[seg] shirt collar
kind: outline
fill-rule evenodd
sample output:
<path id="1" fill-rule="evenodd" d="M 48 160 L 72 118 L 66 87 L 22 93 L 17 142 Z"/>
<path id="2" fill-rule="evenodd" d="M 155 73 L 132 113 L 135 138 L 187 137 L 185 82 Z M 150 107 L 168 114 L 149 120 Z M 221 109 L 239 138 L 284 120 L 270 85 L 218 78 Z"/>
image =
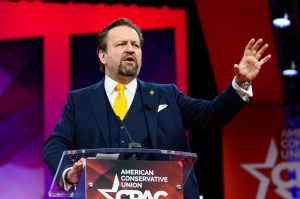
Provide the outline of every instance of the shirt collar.
<path id="1" fill-rule="evenodd" d="M 112 94 L 115 88 L 115 87 L 118 83 L 118 82 L 112 79 L 106 75 L 105 74 L 104 86 L 107 93 Z M 127 89 L 130 94 L 134 94 L 137 88 L 137 80 L 135 77 L 132 81 L 125 85 L 126 90 Z"/>

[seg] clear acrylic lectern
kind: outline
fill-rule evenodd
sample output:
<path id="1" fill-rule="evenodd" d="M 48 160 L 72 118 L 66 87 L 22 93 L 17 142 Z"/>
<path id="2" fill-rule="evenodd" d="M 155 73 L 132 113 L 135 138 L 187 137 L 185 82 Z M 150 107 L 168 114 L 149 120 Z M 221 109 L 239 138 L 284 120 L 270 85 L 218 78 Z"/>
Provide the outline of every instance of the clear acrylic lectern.
<path id="1" fill-rule="evenodd" d="M 75 199 L 81 199 L 102 198 L 106 199 L 113 198 L 157 198 L 161 195 L 165 198 L 183 198 L 183 186 L 190 172 L 194 165 L 197 158 L 197 154 L 193 153 L 177 151 L 154 149 L 128 148 L 101 148 L 97 149 L 88 149 L 64 151 L 61 158 L 60 162 L 49 191 L 49 197 L 72 197 Z M 63 172 L 81 158 L 86 158 L 86 164 L 82 173 L 79 183 L 67 191 L 62 186 L 61 180 Z"/>

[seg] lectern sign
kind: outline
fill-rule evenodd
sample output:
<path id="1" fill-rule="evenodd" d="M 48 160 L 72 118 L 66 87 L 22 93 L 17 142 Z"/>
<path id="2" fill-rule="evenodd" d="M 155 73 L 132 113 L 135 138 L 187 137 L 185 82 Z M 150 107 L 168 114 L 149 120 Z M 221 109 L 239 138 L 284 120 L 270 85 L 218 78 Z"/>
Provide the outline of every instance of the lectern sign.
<path id="1" fill-rule="evenodd" d="M 177 151 L 156 149 L 130 148 L 101 148 L 97 149 L 85 149 L 64 151 L 60 162 L 48 194 L 51 197 L 70 197 L 73 199 L 183 199 L 183 187 L 197 159 L 197 154 L 193 153 Z M 66 169 L 72 167 L 74 163 L 82 158 L 87 159 L 78 184 L 74 185 L 68 190 L 64 189 L 61 184 L 61 177 Z"/>
<path id="2" fill-rule="evenodd" d="M 86 198 L 89 199 L 141 199 L 178 199 L 183 198 L 183 186 L 182 165 L 182 161 L 162 161 L 126 160 L 111 160 L 87 159 L 86 166 Z"/>

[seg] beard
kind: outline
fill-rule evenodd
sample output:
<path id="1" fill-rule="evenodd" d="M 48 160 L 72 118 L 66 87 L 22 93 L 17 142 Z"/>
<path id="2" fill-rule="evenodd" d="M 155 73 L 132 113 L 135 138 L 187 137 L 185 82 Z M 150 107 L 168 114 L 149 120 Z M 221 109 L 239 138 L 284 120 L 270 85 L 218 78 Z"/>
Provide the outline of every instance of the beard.
<path id="1" fill-rule="evenodd" d="M 121 75 L 130 77 L 135 76 L 137 76 L 139 69 L 140 68 L 136 62 L 133 64 L 127 64 L 121 63 L 118 68 L 118 73 Z"/>

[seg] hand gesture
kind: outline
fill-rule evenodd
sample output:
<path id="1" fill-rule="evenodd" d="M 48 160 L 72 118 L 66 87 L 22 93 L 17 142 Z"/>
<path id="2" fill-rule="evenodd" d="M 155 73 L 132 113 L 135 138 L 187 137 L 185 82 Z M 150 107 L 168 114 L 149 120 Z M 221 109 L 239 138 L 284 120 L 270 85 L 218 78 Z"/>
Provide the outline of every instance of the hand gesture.
<path id="1" fill-rule="evenodd" d="M 82 158 L 77 162 L 75 162 L 72 168 L 68 173 L 67 178 L 67 180 L 69 183 L 76 184 L 78 183 L 82 172 L 85 164 L 85 160 L 86 159 Z"/>
<path id="2" fill-rule="evenodd" d="M 249 42 L 246 47 L 242 58 L 239 64 L 235 64 L 234 67 L 235 74 L 237 78 L 236 81 L 239 81 L 236 83 L 247 82 L 245 81 L 251 82 L 255 79 L 258 74 L 260 70 L 262 65 L 268 61 L 271 57 L 270 53 L 266 56 L 262 58 L 263 53 L 267 50 L 268 46 L 268 44 L 264 44 L 260 49 L 261 44 L 262 46 L 263 39 L 258 39 L 255 43 L 255 39 L 252 38 Z"/>

